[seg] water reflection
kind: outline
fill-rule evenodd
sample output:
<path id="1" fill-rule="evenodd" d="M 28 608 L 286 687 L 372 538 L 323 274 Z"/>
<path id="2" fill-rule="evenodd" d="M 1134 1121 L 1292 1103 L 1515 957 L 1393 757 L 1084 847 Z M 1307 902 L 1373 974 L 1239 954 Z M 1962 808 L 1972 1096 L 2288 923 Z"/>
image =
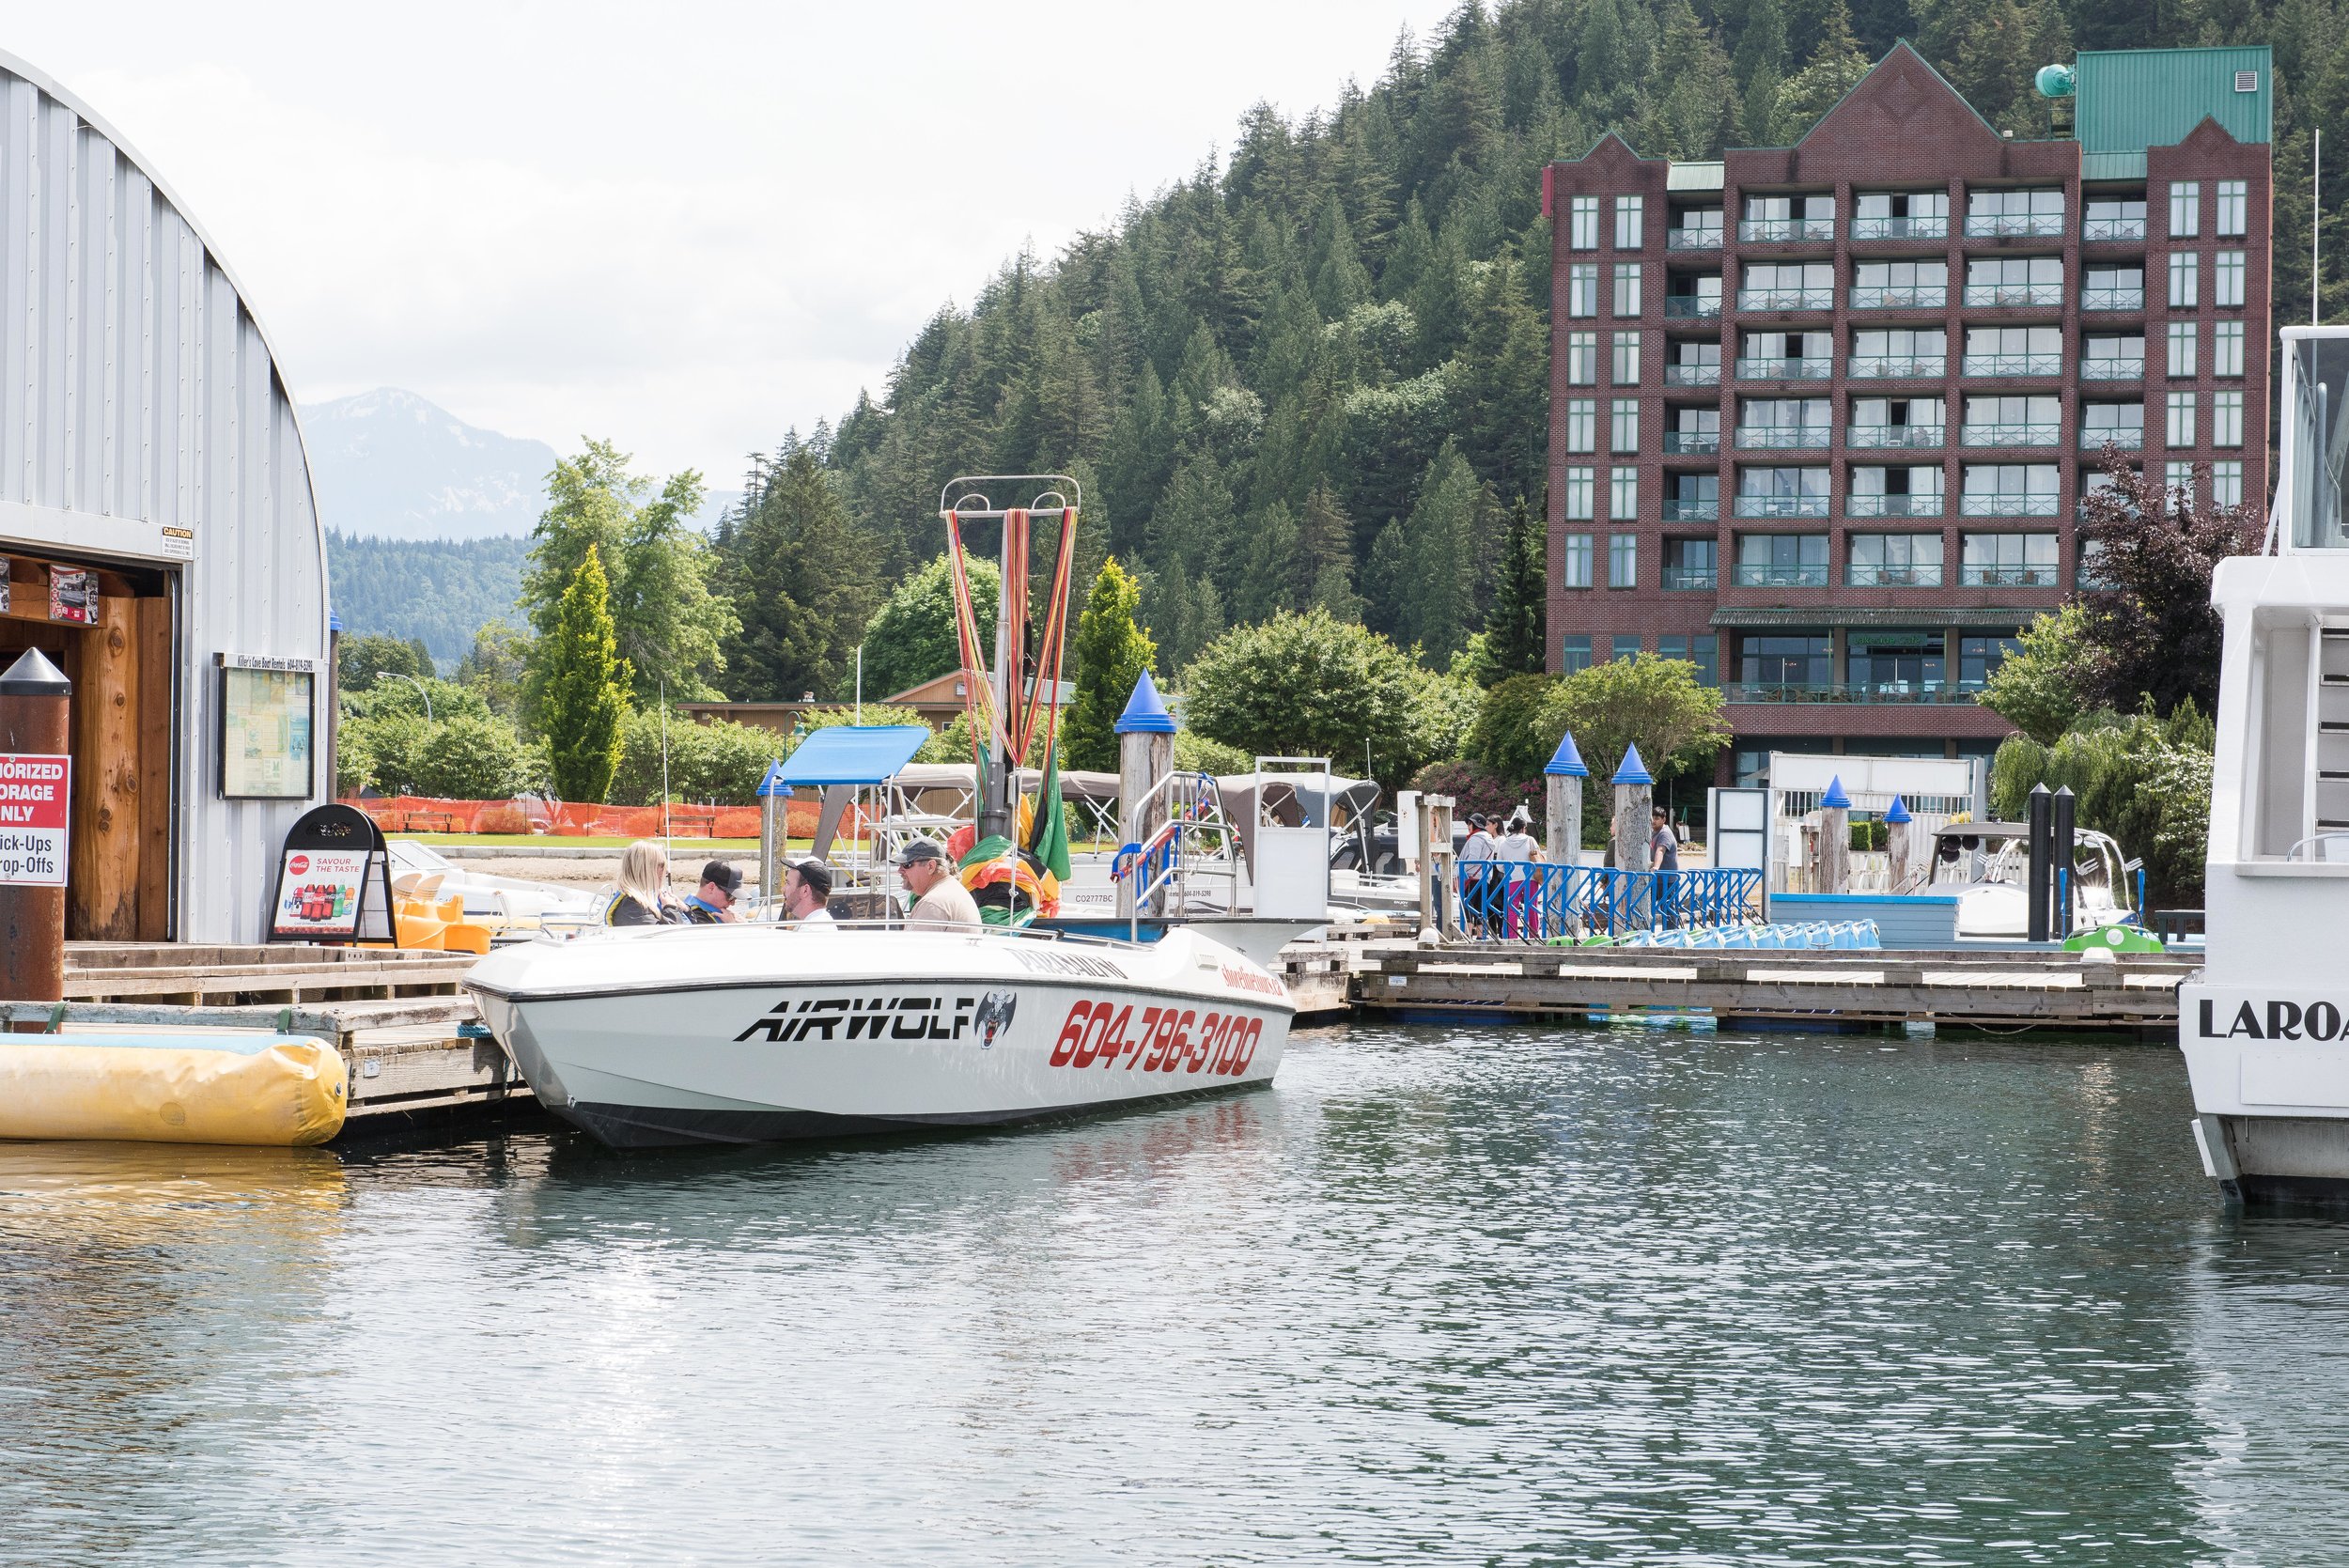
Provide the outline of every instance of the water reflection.
<path id="1" fill-rule="evenodd" d="M 410 1155 L 0 1149 L 0 1518 L 40 1520 L 49 1561 L 177 1553 L 261 1561 L 835 1560 L 995 1561 L 1382 1560 L 2159 1563 L 2322 1560 L 2341 1443 L 2327 1423 L 2349 1389 L 2339 1236 L 2326 1223 L 2228 1220 L 2181 1140 L 2187 1097 L 2173 1052 L 2065 1046 L 1496 1028 L 1317 1032 L 1296 1044 L 1276 1089 L 1027 1132 L 625 1157 L 541 1126 Z M 366 1478 L 314 1509 L 319 1476 Z"/>

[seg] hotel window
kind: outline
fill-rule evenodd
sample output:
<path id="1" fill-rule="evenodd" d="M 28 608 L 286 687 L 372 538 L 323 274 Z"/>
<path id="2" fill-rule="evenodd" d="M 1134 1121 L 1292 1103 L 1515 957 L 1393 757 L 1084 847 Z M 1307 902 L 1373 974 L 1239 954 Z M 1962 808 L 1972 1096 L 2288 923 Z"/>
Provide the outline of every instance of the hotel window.
<path id="1" fill-rule="evenodd" d="M 1639 400 L 1635 397 L 1613 398 L 1610 413 L 1610 449 L 1616 453 L 1633 453 L 1639 450 Z"/>
<path id="2" fill-rule="evenodd" d="M 1831 639 L 1826 634 L 1796 635 L 1750 635 L 1742 639 L 1740 649 L 1741 679 L 1747 684 L 1824 687 L 1831 680 Z"/>
<path id="3" fill-rule="evenodd" d="M 1937 691 L 1944 683 L 1944 633 L 1937 630 L 1863 630 L 1855 628 L 1847 633 L 1849 678 L 1852 685 L 1865 690 L 1893 693 Z M 1938 563 L 1938 539 L 1935 539 L 1937 567 Z"/>
<path id="4" fill-rule="evenodd" d="M 1616 263 L 1613 270 L 1613 315 L 1618 318 L 1637 318 L 1641 312 L 1641 264 L 1637 262 Z"/>
<path id="5" fill-rule="evenodd" d="M 1589 635 L 1571 635 L 1562 637 L 1560 644 L 1560 667 L 1562 674 L 1574 675 L 1587 668 L 1592 664 L 1592 641 Z"/>
<path id="6" fill-rule="evenodd" d="M 2190 499 L 2195 489 L 2193 464 L 2189 461 L 2173 461 L 2165 463 L 2165 490 L 2180 492 Z"/>
<path id="7" fill-rule="evenodd" d="M 1961 584 L 1968 586 L 2023 587 L 2051 587 L 2056 585 L 2060 544 L 2055 534 L 1999 534 L 1974 533 L 1962 536 Z"/>
<path id="8" fill-rule="evenodd" d="M 2167 421 L 2165 434 L 2165 443 L 2172 449 L 2191 448 L 2196 442 L 2197 411 L 2197 395 L 2192 392 L 2171 392 L 2167 395 Z"/>
<path id="9" fill-rule="evenodd" d="M 1635 520 L 1638 511 L 1638 468 L 1630 465 L 1618 465 L 1611 469 L 1610 479 L 1610 516 L 1612 520 L 1626 522 Z"/>
<path id="10" fill-rule="evenodd" d="M 2197 373 L 2197 349 L 2198 328 L 2194 322 L 2171 322 L 2167 329 L 2167 375 L 2171 378 L 2193 378 Z"/>
<path id="11" fill-rule="evenodd" d="M 2242 251 L 2221 251 L 2217 254 L 2214 282 L 2214 303 L 2220 307 L 2241 307 L 2245 304 L 2246 287 L 2246 253 Z"/>
<path id="12" fill-rule="evenodd" d="M 1640 250 L 1643 243 L 1643 197 L 1637 195 L 1621 195 L 1614 199 L 1614 247 L 1619 250 Z"/>
<path id="13" fill-rule="evenodd" d="M 2199 234 L 2200 183 L 2195 181 L 2173 182 L 2170 186 L 2169 235 L 2172 238 L 2188 238 Z"/>
<path id="14" fill-rule="evenodd" d="M 1660 584 L 1664 589 L 1689 589 L 1713 590 L 1718 584 L 1718 543 L 1714 538 L 1669 537 L 1664 540 Z"/>
<path id="15" fill-rule="evenodd" d="M 1612 383 L 1617 386 L 1635 386 L 1640 383 L 1642 337 L 1641 331 L 1617 331 L 1613 335 L 1611 375 Z"/>
<path id="16" fill-rule="evenodd" d="M 1568 315 L 1573 318 L 1593 318 L 1597 315 L 1598 268 L 1597 263 L 1572 263 L 1568 269 Z"/>
<path id="17" fill-rule="evenodd" d="M 2217 184 L 2217 210 L 2215 232 L 2221 237 L 2240 237 L 2248 234 L 2248 182 L 2241 180 L 2223 180 Z"/>
<path id="18" fill-rule="evenodd" d="M 1828 583 L 1828 536 L 1822 534 L 1748 534 L 1739 536 L 1735 582 L 1740 586 L 1769 587 L 1826 587 Z"/>
<path id="19" fill-rule="evenodd" d="M 1637 535 L 1618 533 L 1610 536 L 1609 558 L 1609 587 L 1613 588 L 1634 588 L 1637 584 Z"/>
<path id="20" fill-rule="evenodd" d="M 1566 450 L 1573 453 L 1590 453 L 1595 451 L 1596 440 L 1595 420 L 1596 400 L 1592 398 L 1571 398 L 1566 403 Z"/>
<path id="21" fill-rule="evenodd" d="M 1942 585 L 1943 538 L 1939 534 L 1853 534 L 1847 536 L 1846 583 L 1852 586 L 1937 587 Z"/>
<path id="22" fill-rule="evenodd" d="M 1572 520 L 1591 520 L 1595 514 L 1595 469 L 1588 466 L 1574 466 L 1565 469 L 1565 518 Z"/>
<path id="23" fill-rule="evenodd" d="M 1713 635 L 1694 636 L 1665 634 L 1657 637 L 1657 657 L 1661 660 L 1688 661 L 1696 665 L 1698 683 L 1709 687 L 1718 685 L 1718 637 Z"/>
<path id="24" fill-rule="evenodd" d="M 2240 506 L 2243 500 L 2244 465 L 2240 458 L 2217 461 L 2213 464 L 2213 505 L 2223 507 Z"/>
<path id="25" fill-rule="evenodd" d="M 1589 588 L 1592 584 L 1593 551 L 1593 536 L 1587 533 L 1568 533 L 1563 537 L 1562 585 L 1568 588 Z"/>
<path id="26" fill-rule="evenodd" d="M 1596 385 L 1597 334 L 1591 332 L 1574 332 L 1567 334 L 1567 380 L 1569 384 L 1579 386 Z"/>
<path id="27" fill-rule="evenodd" d="M 2222 320 L 2214 323 L 2214 375 L 2224 378 L 2238 378 L 2244 376 L 2245 322 L 2238 320 Z"/>
<path id="28" fill-rule="evenodd" d="M 1959 679 L 1962 686 L 1978 689 L 1986 682 L 2007 657 L 2019 647 L 2019 640 L 2016 636 L 1975 635 L 1960 639 Z"/>
<path id="29" fill-rule="evenodd" d="M 1576 250 L 1595 250 L 1599 245 L 1599 197 L 1585 195 L 1571 197 L 1569 205 L 1570 224 L 1569 246 Z"/>
<path id="30" fill-rule="evenodd" d="M 2213 444 L 2221 447 L 2239 447 L 2244 444 L 2243 427 L 2243 392 L 2237 390 L 2215 392 L 2213 397 Z"/>
<path id="31" fill-rule="evenodd" d="M 2169 303 L 2172 308 L 2192 307 L 2199 303 L 2199 255 L 2191 252 L 2170 254 L 2169 260 Z"/>

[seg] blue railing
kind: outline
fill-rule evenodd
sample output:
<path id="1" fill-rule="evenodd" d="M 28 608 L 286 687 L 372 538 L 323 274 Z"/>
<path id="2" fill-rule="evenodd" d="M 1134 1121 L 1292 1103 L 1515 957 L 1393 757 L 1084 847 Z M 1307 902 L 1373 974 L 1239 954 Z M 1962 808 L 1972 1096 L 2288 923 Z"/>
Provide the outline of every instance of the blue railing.
<path id="1" fill-rule="evenodd" d="M 1563 937 L 1595 935 L 1620 936 L 1634 931 L 1726 924 L 1760 918 L 1762 872 L 1752 869 L 1710 869 L 1657 872 L 1517 862 L 1459 862 L 1455 891 L 1463 924 L 1472 934 L 1495 939 L 1542 941 Z"/>

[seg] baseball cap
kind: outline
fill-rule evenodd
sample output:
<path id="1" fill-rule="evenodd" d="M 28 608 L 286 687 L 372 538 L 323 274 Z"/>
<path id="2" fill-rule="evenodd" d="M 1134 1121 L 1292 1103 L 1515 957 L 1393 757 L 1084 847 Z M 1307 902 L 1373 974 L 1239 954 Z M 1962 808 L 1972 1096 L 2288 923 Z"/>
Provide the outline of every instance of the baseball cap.
<path id="1" fill-rule="evenodd" d="M 730 895 L 739 893 L 743 879 L 742 873 L 730 862 L 714 859 L 704 866 L 701 880 L 705 883 L 713 884 Z"/>
<path id="2" fill-rule="evenodd" d="M 804 883 L 819 897 L 829 897 L 832 884 L 832 873 L 829 865 L 821 860 L 811 856 L 787 863 L 786 869 L 796 872 Z"/>
<path id="3" fill-rule="evenodd" d="M 935 842 L 925 839 L 916 839 L 908 843 L 900 852 L 894 863 L 900 868 L 924 862 L 943 862 L 945 858 L 941 849 Z"/>
<path id="4" fill-rule="evenodd" d="M 1471 812 L 1465 819 L 1471 825 L 1478 828 L 1485 828 L 1489 826 L 1489 819 L 1486 815 L 1480 812 Z"/>

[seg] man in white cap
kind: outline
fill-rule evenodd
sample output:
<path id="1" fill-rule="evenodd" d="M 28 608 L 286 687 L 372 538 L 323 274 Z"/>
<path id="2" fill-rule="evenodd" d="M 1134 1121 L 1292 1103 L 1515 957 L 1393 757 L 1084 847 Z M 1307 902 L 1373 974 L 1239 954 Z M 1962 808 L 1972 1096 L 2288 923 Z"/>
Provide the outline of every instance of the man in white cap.
<path id="1" fill-rule="evenodd" d="M 895 862 L 902 881 L 915 900 L 907 917 L 910 926 L 979 926 L 982 923 L 978 906 L 947 862 L 940 846 L 929 840 L 916 839 L 907 844 Z"/>

